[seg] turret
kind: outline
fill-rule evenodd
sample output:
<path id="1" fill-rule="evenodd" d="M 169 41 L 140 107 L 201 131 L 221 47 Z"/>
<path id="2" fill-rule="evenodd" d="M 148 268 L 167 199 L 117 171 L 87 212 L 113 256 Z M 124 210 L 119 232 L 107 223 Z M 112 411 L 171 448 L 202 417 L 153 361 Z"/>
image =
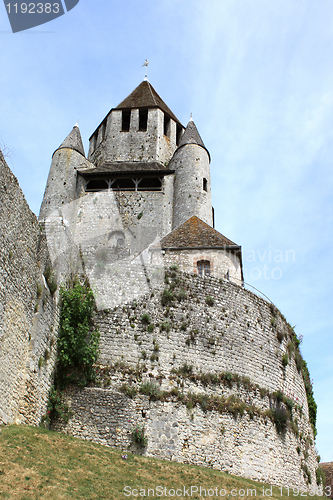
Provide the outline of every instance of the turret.
<path id="1" fill-rule="evenodd" d="M 40 220 L 42 220 L 61 206 L 72 201 L 76 198 L 76 188 L 77 168 L 93 167 L 86 159 L 79 127 L 75 125 L 71 132 L 53 154 L 49 175 L 40 211 Z"/>
<path id="2" fill-rule="evenodd" d="M 175 169 L 174 198 L 173 223 L 173 230 L 194 215 L 198 217 L 211 226 L 213 226 L 213 217 L 211 199 L 210 164 L 210 156 L 192 119 L 191 118 L 169 165 L 169 169 Z"/>
<path id="3" fill-rule="evenodd" d="M 157 162 L 164 164 L 169 162 L 180 141 L 184 128 L 176 117 L 148 81 L 144 80 L 135 90 L 116 107 L 112 109 L 97 128 L 90 138 L 89 154 L 88 159 L 98 167 L 109 162 Z"/>

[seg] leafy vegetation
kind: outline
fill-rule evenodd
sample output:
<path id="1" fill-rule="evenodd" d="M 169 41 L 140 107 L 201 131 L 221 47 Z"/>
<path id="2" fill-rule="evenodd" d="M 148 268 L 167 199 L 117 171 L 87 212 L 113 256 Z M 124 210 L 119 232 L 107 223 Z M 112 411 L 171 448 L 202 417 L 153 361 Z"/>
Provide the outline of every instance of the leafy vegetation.
<path id="1" fill-rule="evenodd" d="M 144 424 L 140 425 L 139 423 L 132 428 L 131 433 L 134 442 L 138 444 L 143 447 L 146 447 L 148 443 L 148 439 L 145 435 L 145 429 Z"/>
<path id="2" fill-rule="evenodd" d="M 73 383 L 84 386 L 95 379 L 96 371 L 94 367 L 99 355 L 99 341 L 100 335 L 98 329 L 93 329 L 93 318 L 95 310 L 95 305 L 93 293 L 87 284 L 83 285 L 77 281 L 71 290 L 61 287 L 60 291 L 61 303 L 59 334 L 57 346 L 58 350 L 56 374 L 55 380 L 56 386 L 62 389 L 70 383 Z"/>
<path id="3" fill-rule="evenodd" d="M 70 415 L 69 411 L 63 401 L 62 390 L 68 385 L 72 383 L 84 386 L 96 379 L 96 371 L 94 367 L 99 355 L 99 330 L 92 330 L 95 305 L 93 293 L 87 284 L 82 284 L 76 281 L 70 289 L 60 287 L 61 309 L 60 315 L 59 334 L 57 344 L 57 357 L 54 383 L 49 392 L 49 397 L 46 415 L 42 417 L 41 424 L 48 425 L 56 418 L 61 418 L 67 421 Z M 39 359 L 39 367 L 43 366 L 51 354 L 45 349 L 44 357 Z"/>

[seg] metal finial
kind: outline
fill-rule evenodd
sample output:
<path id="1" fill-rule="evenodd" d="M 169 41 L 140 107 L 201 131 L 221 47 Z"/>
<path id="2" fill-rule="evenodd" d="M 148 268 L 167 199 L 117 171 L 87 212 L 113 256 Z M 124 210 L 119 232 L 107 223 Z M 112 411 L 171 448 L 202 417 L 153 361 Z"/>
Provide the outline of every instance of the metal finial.
<path id="1" fill-rule="evenodd" d="M 188 121 L 193 121 L 192 112 L 190 115 L 190 120 Z"/>
<path id="2" fill-rule="evenodd" d="M 143 65 L 141 66 L 146 68 L 145 73 L 145 75 L 144 80 L 147 81 L 148 81 L 147 71 L 149 63 L 150 62 L 146 59 Z"/>
<path id="3" fill-rule="evenodd" d="M 77 120 L 75 125 L 73 126 L 75 127 L 79 127 L 79 121 Z"/>

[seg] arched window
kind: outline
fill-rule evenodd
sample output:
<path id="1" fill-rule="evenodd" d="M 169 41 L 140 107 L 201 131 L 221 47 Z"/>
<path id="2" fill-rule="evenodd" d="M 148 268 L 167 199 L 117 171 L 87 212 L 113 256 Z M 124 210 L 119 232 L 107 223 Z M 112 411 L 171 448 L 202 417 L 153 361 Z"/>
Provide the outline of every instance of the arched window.
<path id="1" fill-rule="evenodd" d="M 197 271 L 198 275 L 202 277 L 209 276 L 210 274 L 210 262 L 207 260 L 202 260 L 197 262 Z"/>

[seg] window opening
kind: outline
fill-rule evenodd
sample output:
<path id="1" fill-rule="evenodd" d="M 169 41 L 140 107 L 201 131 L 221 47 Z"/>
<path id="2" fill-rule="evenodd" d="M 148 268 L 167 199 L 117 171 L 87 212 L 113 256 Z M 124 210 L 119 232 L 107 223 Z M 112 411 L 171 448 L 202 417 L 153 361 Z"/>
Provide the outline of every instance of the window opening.
<path id="1" fill-rule="evenodd" d="M 147 177 L 142 179 L 141 179 L 138 185 L 138 191 L 161 191 L 162 187 L 162 182 L 161 178 L 153 177 Z"/>
<path id="2" fill-rule="evenodd" d="M 207 179 L 205 178 L 203 178 L 203 190 L 207 192 Z"/>
<path id="3" fill-rule="evenodd" d="M 139 131 L 147 131 L 148 115 L 148 109 L 139 109 Z"/>
<path id="4" fill-rule="evenodd" d="M 122 113 L 122 131 L 125 132 L 129 131 L 130 129 L 131 110 L 123 110 Z"/>
<path id="5" fill-rule="evenodd" d="M 170 127 L 171 123 L 170 117 L 165 114 L 164 115 L 164 135 L 167 135 L 165 136 L 170 137 Z"/>
<path id="6" fill-rule="evenodd" d="M 86 192 L 91 192 L 100 191 L 108 189 L 108 183 L 106 180 L 102 179 L 97 179 L 88 181 L 86 187 Z"/>
<path id="7" fill-rule="evenodd" d="M 115 179 L 113 183 L 112 184 L 112 189 L 114 190 L 131 191 L 135 191 L 135 184 L 133 179 L 131 178 L 121 178 L 119 179 Z"/>
<path id="8" fill-rule="evenodd" d="M 180 142 L 182 135 L 183 129 L 177 122 L 176 129 L 176 145 L 178 146 Z"/>
<path id="9" fill-rule="evenodd" d="M 206 260 L 202 260 L 197 262 L 197 271 L 199 276 L 201 277 L 210 276 L 210 262 Z"/>

